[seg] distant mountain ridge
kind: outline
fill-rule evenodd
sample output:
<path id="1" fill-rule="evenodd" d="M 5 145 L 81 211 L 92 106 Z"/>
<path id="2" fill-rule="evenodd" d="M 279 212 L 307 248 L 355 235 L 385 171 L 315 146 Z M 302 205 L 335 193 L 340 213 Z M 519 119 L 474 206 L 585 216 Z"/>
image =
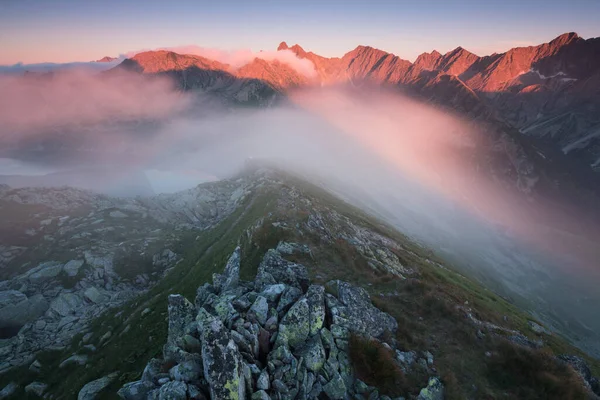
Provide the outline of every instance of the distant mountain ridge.
<path id="1" fill-rule="evenodd" d="M 198 88 L 208 89 L 225 79 L 231 87 L 231 96 L 242 99 L 253 98 L 260 104 L 268 104 L 270 98 L 283 95 L 290 89 L 310 85 L 354 83 L 365 81 L 399 88 L 442 106 L 464 113 L 469 117 L 497 119 L 533 139 L 540 153 L 549 158 L 556 151 L 572 155 L 572 160 L 600 171 L 600 38 L 585 39 L 570 31 L 548 42 L 535 46 L 513 48 L 506 52 L 480 57 L 460 47 L 443 54 L 436 51 L 421 54 L 412 63 L 393 54 L 368 46 L 360 46 L 340 57 L 327 58 L 306 50 L 297 44 L 290 46 L 282 41 L 277 50 L 293 51 L 298 58 L 310 60 L 314 65 L 316 77 L 307 77 L 289 65 L 277 60 L 268 61 L 257 58 L 238 68 L 199 56 L 183 55 L 167 51 L 151 51 L 138 54 L 119 65 L 145 73 L 167 73 L 175 76 L 182 89 Z M 252 94 L 237 96 L 236 92 L 245 88 L 250 79 L 255 86 Z M 203 70 L 192 73 L 177 72 L 191 67 Z"/>

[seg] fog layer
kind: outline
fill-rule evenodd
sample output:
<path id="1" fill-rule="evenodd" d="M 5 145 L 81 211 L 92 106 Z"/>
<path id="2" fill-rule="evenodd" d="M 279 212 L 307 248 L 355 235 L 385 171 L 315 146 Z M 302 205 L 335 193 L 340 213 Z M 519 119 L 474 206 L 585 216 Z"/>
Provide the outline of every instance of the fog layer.
<path id="1" fill-rule="evenodd" d="M 600 325 L 595 312 L 600 297 L 595 288 L 599 280 L 597 266 L 581 256 L 577 249 L 594 246 L 594 240 L 573 232 L 565 232 L 551 220 L 530 218 L 526 201 L 516 195 L 512 188 L 500 185 L 479 167 L 480 140 L 486 134 L 469 122 L 398 95 L 377 91 L 337 89 L 316 89 L 292 93 L 290 106 L 257 110 L 227 110 L 201 105 L 173 89 L 167 82 L 159 80 L 142 81 L 140 77 L 94 77 L 72 75 L 33 85 L 28 81 L 5 81 L 4 91 L 0 91 L 0 140 L 13 146 L 27 147 L 29 134 L 36 138 L 35 145 L 42 139 L 57 140 L 79 160 L 93 160 L 93 166 L 117 165 L 122 173 L 144 171 L 155 192 L 180 190 L 203 181 L 226 177 L 240 170 L 248 158 L 266 159 L 319 184 L 350 202 L 366 209 L 451 260 L 459 269 L 539 315 L 547 324 L 562 331 L 587 350 L 598 353 Z M 121 121 L 158 121 L 151 129 L 142 123 L 135 129 L 125 129 Z M 568 235 L 575 245 L 557 252 L 555 244 Z M 29 162 L 43 167 L 45 159 L 28 157 Z M 203 117 L 190 117 L 190 107 L 207 107 L 193 110 Z M 43 154 L 43 150 L 31 149 L 31 154 Z M 537 215 L 552 215 L 551 209 Z M 90 124 L 103 128 L 86 129 Z M 76 138 L 77 146 L 69 146 Z"/>

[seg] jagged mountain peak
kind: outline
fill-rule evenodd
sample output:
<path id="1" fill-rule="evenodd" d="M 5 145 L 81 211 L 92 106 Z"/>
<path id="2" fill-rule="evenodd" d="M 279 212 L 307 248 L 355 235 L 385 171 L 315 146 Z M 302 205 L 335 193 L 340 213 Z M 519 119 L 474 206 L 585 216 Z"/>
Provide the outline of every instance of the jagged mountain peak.
<path id="1" fill-rule="evenodd" d="M 556 37 L 556 38 L 549 42 L 549 44 L 553 45 L 562 46 L 570 43 L 574 41 L 581 40 L 582 38 L 575 32 L 567 32 Z"/>
<path id="2" fill-rule="evenodd" d="M 285 41 L 282 41 L 279 45 L 277 49 L 277 51 L 279 51 L 289 49 L 289 47 Z"/>

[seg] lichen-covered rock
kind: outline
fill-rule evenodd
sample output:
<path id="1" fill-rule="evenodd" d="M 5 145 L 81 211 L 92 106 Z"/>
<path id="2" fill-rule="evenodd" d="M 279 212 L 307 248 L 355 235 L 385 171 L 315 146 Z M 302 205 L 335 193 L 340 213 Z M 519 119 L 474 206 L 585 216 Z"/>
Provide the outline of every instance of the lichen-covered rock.
<path id="1" fill-rule="evenodd" d="M 325 319 L 324 287 L 319 285 L 312 285 L 308 288 L 306 296 L 309 306 L 309 335 L 316 335 L 323 326 Z"/>
<path id="2" fill-rule="evenodd" d="M 282 319 L 277 340 L 278 343 L 286 343 L 294 348 L 303 345 L 307 338 L 310 332 L 310 310 L 308 300 L 304 297 L 294 304 Z"/>
<path id="3" fill-rule="evenodd" d="M 241 255 L 241 250 L 238 245 L 228 260 L 224 270 L 223 274 L 219 276 L 217 274 L 217 279 L 213 278 L 214 282 L 213 283 L 217 292 L 223 292 L 232 289 L 238 286 L 239 280 L 240 267 Z"/>
<path id="4" fill-rule="evenodd" d="M 158 400 L 187 400 L 187 385 L 180 381 L 171 381 L 161 386 L 161 387 L 158 391 Z"/>
<path id="5" fill-rule="evenodd" d="M 288 285 L 296 287 L 304 291 L 308 286 L 309 282 L 308 273 L 305 267 L 302 265 L 290 262 L 282 258 L 278 251 L 272 249 L 268 250 L 259 266 L 255 282 L 256 290 L 261 291 L 267 286 L 271 284 L 284 283 Z"/>
<path id="6" fill-rule="evenodd" d="M 430 378 L 427 387 L 423 388 L 418 395 L 417 400 L 444 400 L 444 387 L 440 380 L 434 377 L 435 378 Z"/>
<path id="7" fill-rule="evenodd" d="M 204 375 L 208 383 L 210 390 L 211 398 L 216 399 L 224 399 L 241 400 L 245 398 L 245 384 L 242 370 L 241 369 L 241 356 L 229 332 L 220 320 L 214 318 L 202 329 L 202 357 L 204 369 Z"/>
<path id="8" fill-rule="evenodd" d="M 346 282 L 337 280 L 328 282 L 327 286 L 335 293 L 337 298 L 345 307 L 341 310 L 342 307 L 333 307 L 331 311 L 333 315 L 333 322 L 343 326 L 352 331 L 363 333 L 376 338 L 381 336 L 384 332 L 388 331 L 394 333 L 397 329 L 398 325 L 395 319 L 390 315 L 381 311 L 372 305 L 369 294 L 364 289 L 353 286 Z"/>
<path id="9" fill-rule="evenodd" d="M 325 361 L 326 354 L 321 339 L 321 335 L 316 335 L 309 339 L 306 343 L 298 352 L 298 356 L 300 356 L 304 358 L 305 365 L 307 369 L 313 372 L 318 373 L 323 366 Z"/>
<path id="10" fill-rule="evenodd" d="M 266 286 L 262 292 L 261 291 L 261 295 L 267 299 L 269 303 L 273 303 L 277 302 L 277 301 L 281 295 L 285 290 L 287 286 L 284 284 L 275 284 L 267 286 Z"/>
<path id="11" fill-rule="evenodd" d="M 182 351 L 178 346 L 179 339 L 184 337 L 192 325 L 195 325 L 196 315 L 196 307 L 181 295 L 170 295 L 168 298 L 168 331 L 167 342 L 163 349 L 163 355 L 166 360 L 173 360 L 179 362 L 182 358 L 181 353 Z"/>
<path id="12" fill-rule="evenodd" d="M 302 295 L 302 291 L 298 288 L 291 286 L 287 286 L 285 290 L 282 294 L 279 301 L 277 308 L 277 312 L 281 314 L 287 311 Z"/>
<path id="13" fill-rule="evenodd" d="M 265 323 L 268 317 L 268 312 L 269 308 L 268 303 L 266 298 L 262 296 L 258 296 L 248 312 L 249 314 L 254 316 L 259 323 L 264 326 Z"/>
<path id="14" fill-rule="evenodd" d="M 120 398 L 126 400 L 145 400 L 150 392 L 157 387 L 152 383 L 148 381 L 139 380 L 141 381 L 136 381 L 125 384 L 117 393 Z"/>
<path id="15" fill-rule="evenodd" d="M 335 373 L 332 378 L 327 384 L 323 386 L 323 390 L 331 400 L 343 399 L 346 395 L 346 387 L 344 382 L 341 376 L 337 373 Z"/>
<path id="16" fill-rule="evenodd" d="M 169 370 L 169 373 L 172 380 L 178 381 L 182 381 L 187 383 L 191 382 L 195 382 L 199 380 L 201 376 L 202 372 L 202 365 L 198 362 L 194 360 L 188 360 L 176 365 Z"/>

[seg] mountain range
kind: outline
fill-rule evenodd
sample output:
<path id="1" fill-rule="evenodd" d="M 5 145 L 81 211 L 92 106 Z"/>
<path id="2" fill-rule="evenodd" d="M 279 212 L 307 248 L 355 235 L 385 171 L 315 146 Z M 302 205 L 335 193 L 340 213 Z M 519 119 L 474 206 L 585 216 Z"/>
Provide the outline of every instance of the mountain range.
<path id="1" fill-rule="evenodd" d="M 356 86 L 366 83 L 382 84 L 477 119 L 503 124 L 531 140 L 540 156 L 546 159 L 566 155 L 577 166 L 600 170 L 600 38 L 584 39 L 572 32 L 561 35 L 547 43 L 534 46 L 513 48 L 506 52 L 480 57 L 461 47 L 443 54 L 436 51 L 422 54 L 413 62 L 376 48 L 361 45 L 341 57 L 327 58 L 306 50 L 297 44 L 290 47 L 285 41 L 278 46 L 279 51 L 292 51 L 298 58 L 312 61 L 316 75 L 308 78 L 286 63 L 257 58 L 239 68 L 195 55 L 185 55 L 163 50 L 139 53 L 116 67 L 147 73 L 161 73 L 174 76 L 182 89 L 232 90 L 235 99 L 266 104 L 273 98 L 299 87 L 349 83 Z"/>

